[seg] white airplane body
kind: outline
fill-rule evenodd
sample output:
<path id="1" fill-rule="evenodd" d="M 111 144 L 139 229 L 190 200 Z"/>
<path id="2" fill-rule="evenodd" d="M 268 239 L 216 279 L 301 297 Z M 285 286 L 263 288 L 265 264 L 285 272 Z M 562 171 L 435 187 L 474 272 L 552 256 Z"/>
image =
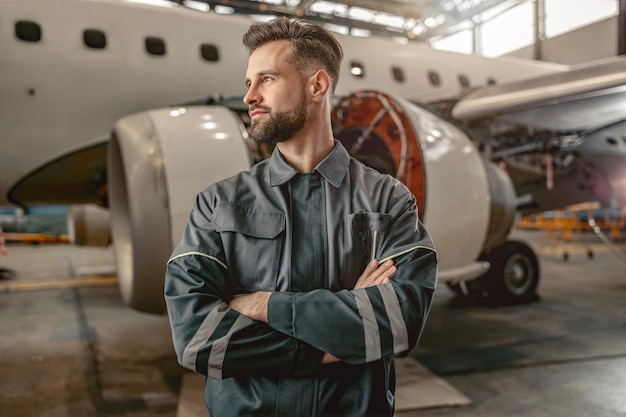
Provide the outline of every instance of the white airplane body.
<path id="1" fill-rule="evenodd" d="M 33 169 L 72 151 L 107 141 L 114 120 L 137 111 L 171 105 L 208 96 L 242 97 L 245 92 L 243 78 L 247 62 L 247 52 L 242 45 L 241 37 L 251 23 L 249 18 L 204 13 L 181 7 L 158 7 L 122 1 L 57 0 L 0 1 L 3 21 L 13 23 L 22 19 L 41 24 L 42 38 L 38 43 L 16 40 L 13 24 L 4 24 L 0 29 L 3 40 L 0 79 L 3 99 L 0 103 L 0 115 L 4 119 L 2 159 L 8 162 L 0 164 L 0 204 L 7 204 L 7 193 L 14 184 L 31 173 Z M 522 61 L 506 61 L 502 64 L 478 57 L 444 53 L 420 44 L 401 45 L 382 39 L 362 39 L 338 35 L 346 51 L 341 80 L 337 92 L 339 96 L 363 89 L 378 88 L 417 101 L 458 96 L 458 67 L 471 80 L 484 84 L 489 76 L 499 81 L 555 71 L 556 65 Z M 107 34 L 107 46 L 103 51 L 84 47 L 81 35 L 85 29 L 99 29 Z M 157 36 L 166 40 L 166 56 L 150 56 L 145 51 L 143 42 L 146 36 Z M 220 60 L 216 64 L 200 59 L 199 50 L 201 43 L 215 44 L 220 52 Z M 367 74 L 363 79 L 350 76 L 349 61 L 363 62 Z M 391 63 L 406 69 L 406 83 L 391 82 Z M 429 85 L 427 71 L 432 69 L 440 73 L 441 87 Z M 19 164 L 7 163 L 19 160 Z"/>
<path id="2" fill-rule="evenodd" d="M 149 284 L 160 281 L 164 265 L 153 258 L 154 252 L 166 257 L 178 239 L 195 194 L 211 182 L 245 169 L 258 159 L 250 151 L 243 122 L 232 109 L 243 110 L 244 76 L 248 54 L 240 40 L 252 21 L 248 17 L 199 12 L 165 1 L 163 7 L 121 0 L 0 0 L 0 204 L 109 204 L 121 291 L 130 306 L 146 311 L 162 312 L 162 286 Z M 555 114 L 564 96 L 573 113 L 580 101 L 610 99 L 612 111 L 589 113 L 596 118 L 581 124 L 582 116 L 575 117 L 577 126 L 563 122 L 556 129 L 555 137 L 577 135 L 576 145 L 592 160 L 594 189 L 571 192 L 581 182 L 569 171 L 562 182 L 565 192 L 558 192 L 559 181 L 555 181 L 554 193 L 536 185 L 538 173 L 527 174 L 521 165 L 509 165 L 520 179 L 514 187 L 542 197 L 532 201 L 539 208 L 552 208 L 593 198 L 604 199 L 626 178 L 626 100 L 621 100 L 626 82 L 626 61 L 620 60 L 598 67 L 606 72 L 588 77 L 589 70 L 519 59 L 493 59 L 439 51 L 417 43 L 401 44 L 391 40 L 337 35 L 346 52 L 336 95 L 339 103 L 334 115 L 343 135 L 369 126 L 376 137 L 370 143 L 384 144 L 390 151 L 387 165 L 417 194 L 424 221 L 439 249 L 441 277 L 457 291 L 468 292 L 465 281 L 483 275 L 491 265 L 478 255 L 501 246 L 506 239 L 518 200 L 507 176 L 487 162 L 463 131 L 410 102 L 441 104 L 456 100 L 471 87 L 497 82 L 495 86 L 478 88 L 456 107 L 468 123 L 486 116 L 547 131 L 545 115 Z M 352 112 L 364 103 L 375 103 L 395 132 L 382 131 L 381 119 L 369 118 L 362 127 L 350 123 Z M 499 252 L 521 252 L 528 258 L 519 267 L 529 273 L 537 275 L 536 260 L 525 248 L 507 246 Z M 508 295 L 526 297 L 537 286 L 537 276 L 526 279 Z M 572 74 L 568 84 L 541 86 L 541 81 L 556 74 Z M 210 97 L 214 105 L 197 106 L 181 105 Z M 616 147 L 603 141 L 605 130 L 618 138 Z M 147 37 L 155 41 L 156 51 L 146 52 Z M 209 141 L 206 135 L 218 126 L 222 129 Z M 492 270 L 508 267 L 490 259 Z M 599 168 L 610 159 L 612 170 L 605 172 Z M 598 140 L 585 140 L 585 132 L 592 132 Z M 345 139 L 353 146 L 359 140 L 353 137 Z M 204 59 L 201 54 L 202 44 L 208 49 Z M 491 109 L 487 116 L 479 113 L 486 107 Z"/>

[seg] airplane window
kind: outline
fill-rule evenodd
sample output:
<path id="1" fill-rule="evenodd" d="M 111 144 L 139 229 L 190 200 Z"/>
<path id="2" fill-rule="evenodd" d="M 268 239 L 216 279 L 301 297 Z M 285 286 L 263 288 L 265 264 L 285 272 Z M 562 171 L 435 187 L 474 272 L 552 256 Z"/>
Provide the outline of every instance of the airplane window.
<path id="1" fill-rule="evenodd" d="M 458 75 L 459 83 L 462 86 L 460 87 L 466 88 L 470 87 L 470 83 L 468 77 L 462 74 Z"/>
<path id="2" fill-rule="evenodd" d="M 487 80 L 487 84 L 490 85 L 496 85 L 497 83 L 495 79 L 490 77 Z"/>
<path id="3" fill-rule="evenodd" d="M 212 62 L 215 62 L 219 60 L 219 52 L 217 46 L 210 44 L 202 44 L 200 48 L 201 55 L 204 60 Z"/>
<path id="4" fill-rule="evenodd" d="M 31 21 L 17 21 L 15 25 L 15 35 L 18 39 L 29 42 L 37 42 L 41 40 L 41 30 L 40 26 L 36 23 Z"/>
<path id="5" fill-rule="evenodd" d="M 431 71 L 428 72 L 428 77 L 431 84 L 431 85 L 435 86 L 439 86 L 441 85 L 441 81 L 439 76 L 437 72 L 431 70 Z"/>
<path id="6" fill-rule="evenodd" d="M 85 45 L 89 48 L 96 49 L 102 49 L 106 48 L 106 35 L 102 31 L 94 29 L 87 29 L 83 31 L 83 41 Z"/>
<path id="7" fill-rule="evenodd" d="M 405 77 L 403 69 L 397 66 L 394 66 L 390 69 L 392 69 L 392 74 L 394 79 L 399 82 L 403 82 L 405 81 Z"/>
<path id="8" fill-rule="evenodd" d="M 355 61 L 351 61 L 350 64 L 350 72 L 354 77 L 359 78 L 363 78 L 365 75 L 364 66 L 360 63 Z"/>
<path id="9" fill-rule="evenodd" d="M 145 44 L 146 50 L 149 54 L 154 55 L 161 56 L 166 54 L 166 48 L 165 43 L 162 38 L 154 37 L 145 37 Z"/>

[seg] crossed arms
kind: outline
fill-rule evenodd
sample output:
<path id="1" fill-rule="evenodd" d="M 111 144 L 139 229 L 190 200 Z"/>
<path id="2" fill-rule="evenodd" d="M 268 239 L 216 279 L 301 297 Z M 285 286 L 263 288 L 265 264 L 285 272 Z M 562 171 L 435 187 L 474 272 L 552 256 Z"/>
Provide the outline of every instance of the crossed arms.
<path id="1" fill-rule="evenodd" d="M 268 323 L 268 305 L 272 292 L 266 292 L 262 291 L 251 294 L 243 295 L 235 297 L 230 301 L 229 307 L 250 318 L 261 322 Z M 387 260 L 379 266 L 378 261 L 374 259 L 367 266 L 365 270 L 359 278 L 353 289 L 365 288 L 389 283 L 392 275 L 396 272 L 397 268 L 394 265 L 393 260 Z M 322 360 L 322 364 L 327 364 L 341 361 L 329 353 L 325 352 Z"/>

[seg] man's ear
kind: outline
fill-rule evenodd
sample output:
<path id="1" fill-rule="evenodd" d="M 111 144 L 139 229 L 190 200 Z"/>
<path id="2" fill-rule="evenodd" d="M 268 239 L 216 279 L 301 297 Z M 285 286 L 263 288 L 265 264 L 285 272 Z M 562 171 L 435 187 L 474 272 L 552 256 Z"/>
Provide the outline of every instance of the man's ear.
<path id="1" fill-rule="evenodd" d="M 318 70 L 314 75 L 310 77 L 309 91 L 313 102 L 321 102 L 327 95 L 331 86 L 331 79 L 328 73 L 324 70 Z"/>

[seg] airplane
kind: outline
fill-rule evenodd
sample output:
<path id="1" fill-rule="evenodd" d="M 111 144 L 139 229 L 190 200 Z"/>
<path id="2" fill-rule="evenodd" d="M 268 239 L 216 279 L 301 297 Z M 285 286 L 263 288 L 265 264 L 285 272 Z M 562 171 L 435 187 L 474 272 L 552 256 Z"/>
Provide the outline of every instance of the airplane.
<path id="1" fill-rule="evenodd" d="M 241 100 L 246 90 L 243 81 L 248 55 L 240 40 L 253 20 L 248 16 L 201 12 L 169 1 L 123 0 L 0 0 L 0 205 L 68 204 L 69 230 L 76 244 L 113 244 L 119 287 L 124 301 L 133 309 L 158 314 L 164 313 L 163 282 L 165 263 L 180 237 L 196 194 L 213 182 L 247 169 L 271 151 L 247 139 L 247 108 Z M 585 201 L 626 202 L 626 59 L 619 57 L 576 67 L 512 58 L 489 58 L 435 50 L 421 43 L 374 37 L 365 38 L 336 34 L 346 52 L 333 111 L 334 134 L 353 155 L 365 163 L 402 180 L 417 198 L 421 218 L 438 248 L 439 279 L 460 296 L 494 304 L 530 302 L 535 299 L 540 274 L 537 256 L 527 244 L 507 239 L 517 213 L 534 213 Z"/>

